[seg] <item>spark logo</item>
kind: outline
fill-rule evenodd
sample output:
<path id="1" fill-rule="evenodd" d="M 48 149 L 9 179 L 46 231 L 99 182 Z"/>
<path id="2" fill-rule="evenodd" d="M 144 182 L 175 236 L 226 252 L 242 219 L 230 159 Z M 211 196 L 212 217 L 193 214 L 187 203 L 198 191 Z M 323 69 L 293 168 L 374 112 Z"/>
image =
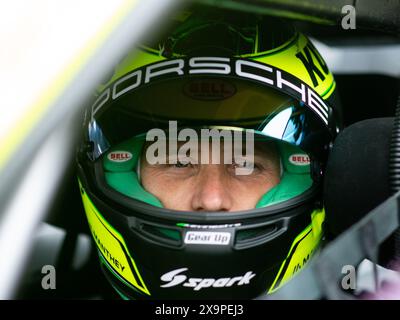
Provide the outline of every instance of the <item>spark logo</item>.
<path id="1" fill-rule="evenodd" d="M 245 275 L 231 278 L 229 277 L 221 278 L 217 279 L 213 278 L 190 278 L 180 273 L 187 271 L 189 268 L 181 268 L 166 273 L 159 278 L 164 282 L 168 282 L 166 284 L 159 286 L 163 288 L 168 288 L 176 286 L 181 284 L 185 287 L 193 288 L 194 291 L 198 291 L 204 288 L 208 288 L 213 287 L 215 288 L 230 287 L 234 285 L 240 286 L 249 284 L 252 278 L 256 275 L 252 271 L 248 271 Z"/>

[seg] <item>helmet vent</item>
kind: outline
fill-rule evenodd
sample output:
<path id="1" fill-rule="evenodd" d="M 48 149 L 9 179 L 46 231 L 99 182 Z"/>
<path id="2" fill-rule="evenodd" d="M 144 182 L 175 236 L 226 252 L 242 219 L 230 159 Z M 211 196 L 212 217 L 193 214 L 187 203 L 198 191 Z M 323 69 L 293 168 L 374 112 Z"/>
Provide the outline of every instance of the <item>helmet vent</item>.
<path id="1" fill-rule="evenodd" d="M 267 225 L 260 226 L 253 228 L 248 228 L 237 231 L 236 235 L 235 246 L 239 249 L 244 248 L 250 246 L 257 245 L 264 242 L 266 240 L 270 239 L 272 235 L 274 235 L 278 229 L 277 225 L 273 224 L 269 224 Z"/>
<path id="2" fill-rule="evenodd" d="M 162 227 L 148 224 L 141 224 L 140 229 L 142 235 L 146 236 L 148 239 L 164 245 L 178 247 L 182 245 L 181 235 L 180 231 L 175 229 Z"/>

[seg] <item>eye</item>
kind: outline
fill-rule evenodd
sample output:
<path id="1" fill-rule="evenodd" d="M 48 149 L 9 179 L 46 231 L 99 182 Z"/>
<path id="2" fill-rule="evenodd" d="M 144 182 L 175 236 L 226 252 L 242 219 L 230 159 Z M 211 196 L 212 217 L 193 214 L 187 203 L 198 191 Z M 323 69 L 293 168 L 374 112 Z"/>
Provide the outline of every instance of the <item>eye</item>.
<path id="1" fill-rule="evenodd" d="M 247 172 L 249 173 L 245 175 L 250 175 L 259 174 L 263 172 L 264 172 L 265 168 L 262 164 L 256 161 L 256 162 L 251 161 L 247 160 L 237 160 L 239 161 L 234 161 L 232 165 L 230 170 L 233 170 L 236 174 L 238 169 L 239 170 L 246 170 L 243 172 Z M 251 169 L 250 170 L 250 171 L 247 170 Z"/>
<path id="2" fill-rule="evenodd" d="M 182 162 L 178 161 L 177 163 L 173 165 L 176 168 L 188 168 L 192 166 L 193 165 L 189 162 Z"/>
<path id="3" fill-rule="evenodd" d="M 255 168 L 258 166 L 255 163 L 244 160 L 245 161 L 236 161 L 233 163 L 233 167 L 236 168 L 247 168 L 251 167 Z"/>

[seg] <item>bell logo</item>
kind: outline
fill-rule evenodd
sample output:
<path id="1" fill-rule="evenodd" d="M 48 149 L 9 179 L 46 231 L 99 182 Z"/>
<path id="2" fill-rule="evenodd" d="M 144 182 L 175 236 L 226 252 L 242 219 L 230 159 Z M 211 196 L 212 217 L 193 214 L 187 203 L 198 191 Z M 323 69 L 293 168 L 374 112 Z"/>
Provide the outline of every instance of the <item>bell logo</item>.
<path id="1" fill-rule="evenodd" d="M 188 96 L 194 99 L 203 100 L 221 100 L 229 98 L 236 93 L 236 89 L 233 85 L 228 82 L 222 80 L 212 79 L 207 80 L 201 79 L 203 80 L 194 80 L 188 83 L 184 87 L 184 93 Z"/>
<path id="2" fill-rule="evenodd" d="M 308 155 L 304 154 L 294 154 L 289 157 L 289 159 L 290 163 L 297 166 L 305 166 L 310 164 L 310 159 Z"/>
<path id="3" fill-rule="evenodd" d="M 238 286 L 247 285 L 250 283 L 251 279 L 257 276 L 252 271 L 248 271 L 245 275 L 236 277 L 226 277 L 217 279 L 213 278 L 189 278 L 185 275 L 179 274 L 188 270 L 188 268 L 181 268 L 168 272 L 161 276 L 161 280 L 169 283 L 159 286 L 163 288 L 168 288 L 176 286 L 181 284 L 185 287 L 193 288 L 194 291 L 198 291 L 204 288 L 208 288 L 213 287 L 215 288 L 230 287 L 234 285 Z"/>
<path id="4" fill-rule="evenodd" d="M 124 162 L 128 161 L 132 158 L 132 154 L 130 152 L 124 151 L 112 151 L 114 152 L 110 152 L 107 157 L 108 157 L 109 160 L 115 162 Z"/>

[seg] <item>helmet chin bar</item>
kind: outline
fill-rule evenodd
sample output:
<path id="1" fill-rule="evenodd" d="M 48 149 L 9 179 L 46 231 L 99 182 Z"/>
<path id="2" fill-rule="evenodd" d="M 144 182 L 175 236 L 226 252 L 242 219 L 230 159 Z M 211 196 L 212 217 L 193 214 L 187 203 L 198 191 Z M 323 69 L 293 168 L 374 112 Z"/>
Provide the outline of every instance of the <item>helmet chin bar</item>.
<path id="1" fill-rule="evenodd" d="M 312 237 L 305 245 L 296 261 L 301 261 L 313 254 L 319 246 L 320 228 L 314 229 L 314 223 L 310 224 L 309 214 L 313 207 L 312 198 L 305 207 L 303 201 L 300 207 L 286 205 L 277 210 L 262 208 L 246 213 L 188 213 L 177 216 L 176 213 L 163 208 L 155 208 L 143 203 L 143 209 L 137 204 L 135 212 L 128 210 L 125 216 L 123 208 L 117 209 L 108 202 L 102 200 L 92 194 L 91 188 L 81 176 L 82 194 L 86 200 L 85 210 L 90 217 L 91 231 L 96 233 L 95 239 L 100 252 L 105 251 L 102 258 L 103 270 L 107 273 L 111 272 L 108 277 L 114 287 L 128 297 L 135 290 L 124 281 L 117 281 L 110 265 L 119 254 L 103 248 L 106 241 L 100 238 L 102 225 L 107 227 L 123 245 L 124 252 L 129 252 L 137 265 L 130 270 L 138 270 L 135 276 L 137 286 L 148 292 L 138 279 L 142 279 L 153 297 L 162 297 L 169 294 L 177 298 L 189 297 L 184 294 L 193 294 L 193 298 L 208 297 L 218 298 L 220 296 L 242 298 L 254 298 L 254 292 L 261 292 L 271 285 L 275 277 L 274 288 L 288 277 L 286 270 L 293 271 L 293 266 L 279 268 L 280 264 L 285 261 L 289 248 L 294 248 L 307 236 Z M 170 289 L 160 288 L 160 284 L 167 284 L 174 278 L 164 275 L 174 271 L 187 278 L 186 285 L 180 283 Z M 120 255 L 118 259 L 121 273 L 128 270 L 129 260 Z M 173 231 L 181 234 L 180 239 L 173 240 L 170 233 L 158 233 L 159 229 Z M 203 260 L 210 255 L 214 257 L 213 261 L 214 267 L 204 268 Z M 166 254 L 170 257 L 154 265 L 154 257 L 160 257 Z M 256 253 L 260 251 L 270 253 L 261 257 Z M 267 276 L 263 275 L 266 267 L 272 272 Z M 108 213 L 108 221 L 101 217 L 102 213 Z M 210 241 L 219 241 L 221 245 L 210 245 Z M 101 223 L 95 221 L 94 213 L 99 216 Z M 188 256 L 183 260 L 178 257 L 183 253 Z M 232 267 L 227 271 L 226 267 L 227 260 Z M 272 244 L 277 241 L 282 244 L 277 247 Z M 230 255 L 234 246 L 236 254 Z M 209 234 L 219 237 L 208 238 Z M 260 219 L 268 215 L 268 220 Z M 205 280 L 197 283 L 197 278 Z M 149 214 L 144 214 L 145 208 Z M 313 238 L 317 234 L 318 238 Z"/>

